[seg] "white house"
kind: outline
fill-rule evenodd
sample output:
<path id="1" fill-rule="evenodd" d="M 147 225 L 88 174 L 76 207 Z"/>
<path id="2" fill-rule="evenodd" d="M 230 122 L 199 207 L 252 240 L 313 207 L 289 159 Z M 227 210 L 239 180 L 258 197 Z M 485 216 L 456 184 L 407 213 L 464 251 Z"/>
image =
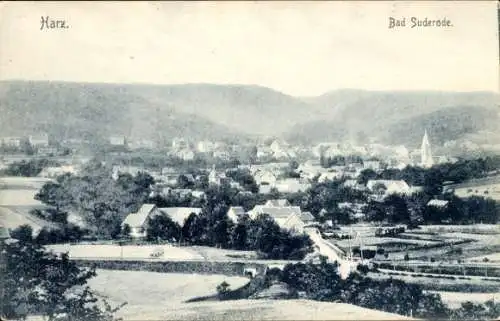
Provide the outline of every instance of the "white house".
<path id="1" fill-rule="evenodd" d="M 227 213 L 228 218 L 234 222 L 235 223 L 237 223 L 239 218 L 245 215 L 246 213 L 243 207 L 239 206 L 234 206 L 230 207 Z"/>
<path id="2" fill-rule="evenodd" d="M 2 145 L 9 147 L 19 147 L 21 146 L 22 138 L 20 137 L 3 137 L 1 140 Z"/>
<path id="3" fill-rule="evenodd" d="M 124 221 L 122 223 L 122 228 L 127 224 L 130 228 L 130 236 L 136 238 L 141 238 L 146 236 L 146 231 L 149 220 L 153 217 L 157 215 L 161 215 L 161 213 L 157 207 L 153 204 L 143 204 L 137 212 L 128 214 Z"/>
<path id="4" fill-rule="evenodd" d="M 208 176 L 208 178 L 209 184 L 220 185 L 223 181 L 223 180 L 227 179 L 227 178 L 224 172 L 220 172 L 220 173 L 216 171 L 215 167 L 214 165 Z"/>
<path id="5" fill-rule="evenodd" d="M 307 211 L 301 213 L 300 218 L 305 224 L 309 224 L 315 221 L 315 219 L 311 212 Z"/>
<path id="6" fill-rule="evenodd" d="M 365 160 L 367 161 L 363 161 L 364 170 L 365 169 L 370 169 L 376 171 L 380 170 L 381 169 L 381 165 L 380 161 L 376 160 Z"/>
<path id="7" fill-rule="evenodd" d="M 197 151 L 201 153 L 206 153 L 214 151 L 215 145 L 213 142 L 205 140 L 206 141 L 199 141 L 196 146 Z"/>
<path id="8" fill-rule="evenodd" d="M 49 139 L 47 134 L 41 134 L 37 135 L 33 135 L 29 136 L 29 142 L 31 146 L 36 147 L 47 147 L 49 144 Z"/>
<path id="9" fill-rule="evenodd" d="M 37 176 L 43 177 L 50 178 L 56 177 L 62 175 L 66 173 L 74 174 L 77 173 L 77 169 L 73 166 L 69 165 L 67 166 L 51 167 L 47 167 L 43 169 L 41 173 Z"/>
<path id="10" fill-rule="evenodd" d="M 298 233 L 302 233 L 306 224 L 301 218 L 302 213 L 300 207 L 296 206 L 291 206 L 281 207 L 260 205 L 256 205 L 249 213 L 250 218 L 254 219 L 263 214 L 267 214 L 272 217 L 277 224 L 282 228 L 290 231 Z"/>
<path id="11" fill-rule="evenodd" d="M 184 149 L 176 150 L 174 153 L 175 156 L 183 160 L 193 160 L 195 157 L 195 153 L 191 150 L 187 148 L 182 148 Z"/>
<path id="12" fill-rule="evenodd" d="M 268 185 L 274 185 L 276 182 L 277 178 L 275 174 L 270 171 L 264 170 L 259 170 L 254 174 L 254 178 L 258 186 L 264 184 Z"/>
<path id="13" fill-rule="evenodd" d="M 363 190 L 365 189 L 364 185 L 358 183 L 357 180 L 351 179 L 347 179 L 343 184 L 344 187 L 353 188 L 351 189 L 359 190 Z"/>
<path id="14" fill-rule="evenodd" d="M 303 192 L 307 190 L 307 189 L 311 187 L 311 184 L 301 182 L 299 179 L 295 179 L 291 178 L 289 179 L 285 179 L 277 181 L 274 185 L 274 186 L 279 192 L 286 193 L 292 193 Z"/>
<path id="15" fill-rule="evenodd" d="M 183 138 L 177 137 L 173 139 L 172 138 L 172 143 L 171 145 L 173 149 L 183 149 L 188 147 L 189 145 L 187 141 Z"/>
<path id="16" fill-rule="evenodd" d="M 380 193 L 379 188 L 383 188 L 385 190 L 383 194 L 385 195 L 398 194 L 410 194 L 411 190 L 410 186 L 403 180 L 369 180 L 367 183 L 367 187 L 371 192 L 376 193 Z"/>
<path id="17" fill-rule="evenodd" d="M 272 156 L 273 155 L 273 151 L 267 146 L 258 146 L 257 151 L 257 155 L 256 153 L 257 158 L 261 159 L 264 158 L 268 158 Z"/>
<path id="18" fill-rule="evenodd" d="M 141 172 L 145 172 L 144 168 L 135 166 L 124 166 L 115 165 L 112 169 L 112 176 L 114 180 L 118 179 L 119 175 L 122 174 L 129 174 L 133 176 L 135 176 Z"/>
<path id="19" fill-rule="evenodd" d="M 447 207 L 449 203 L 449 201 L 445 200 L 431 199 L 427 204 L 427 206 L 435 207 L 438 208 L 443 209 Z"/>
<path id="20" fill-rule="evenodd" d="M 343 174 L 343 172 L 338 171 L 335 171 L 331 172 L 322 172 L 318 178 L 318 182 L 321 183 L 328 181 L 336 180 L 342 178 Z"/>
<path id="21" fill-rule="evenodd" d="M 115 146 L 125 146 L 126 144 L 126 138 L 123 136 L 111 136 L 110 135 L 109 140 L 110 145 Z"/>

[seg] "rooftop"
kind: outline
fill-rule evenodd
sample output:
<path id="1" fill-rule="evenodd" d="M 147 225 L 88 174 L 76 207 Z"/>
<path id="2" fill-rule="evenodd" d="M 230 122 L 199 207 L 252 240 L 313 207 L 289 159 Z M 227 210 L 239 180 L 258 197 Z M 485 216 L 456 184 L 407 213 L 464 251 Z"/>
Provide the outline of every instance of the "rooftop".
<path id="1" fill-rule="evenodd" d="M 141 207 L 138 211 L 134 213 L 130 213 L 125 219 L 122 224 L 124 225 L 126 224 L 130 226 L 131 227 L 139 227 L 143 225 L 146 221 L 149 215 L 156 207 L 154 204 L 145 204 L 141 206 Z"/>
<path id="2" fill-rule="evenodd" d="M 181 207 L 170 207 L 166 208 L 159 208 L 160 212 L 164 214 L 169 216 L 172 220 L 181 226 L 183 226 L 186 219 L 193 213 L 197 215 L 201 214 L 201 208 Z"/>

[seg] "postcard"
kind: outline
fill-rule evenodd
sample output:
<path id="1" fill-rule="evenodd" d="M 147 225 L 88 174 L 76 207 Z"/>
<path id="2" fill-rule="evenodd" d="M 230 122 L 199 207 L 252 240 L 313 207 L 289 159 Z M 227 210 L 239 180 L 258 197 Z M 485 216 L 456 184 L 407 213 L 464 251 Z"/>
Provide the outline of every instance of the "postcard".
<path id="1" fill-rule="evenodd" d="M 500 177 L 499 8 L 496 1 L 113 1 L 105 2 L 5 1 L 0 4 L 0 310 L 0 320 L 315 320 L 499 319 L 500 315 Z"/>

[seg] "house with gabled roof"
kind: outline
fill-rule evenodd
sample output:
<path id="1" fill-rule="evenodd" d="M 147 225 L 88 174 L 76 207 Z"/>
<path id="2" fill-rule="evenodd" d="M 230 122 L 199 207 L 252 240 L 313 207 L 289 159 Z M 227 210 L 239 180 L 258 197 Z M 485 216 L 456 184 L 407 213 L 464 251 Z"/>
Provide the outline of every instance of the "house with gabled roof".
<path id="1" fill-rule="evenodd" d="M 403 180 L 369 180 L 366 185 L 368 189 L 372 192 L 376 192 L 377 194 L 379 188 L 384 188 L 384 195 L 397 194 L 409 194 L 411 190 L 410 186 Z"/>
<path id="2" fill-rule="evenodd" d="M 449 203 L 450 202 L 446 200 L 432 199 L 428 201 L 427 206 L 433 207 L 441 209 L 443 209 L 447 207 Z"/>
<path id="3" fill-rule="evenodd" d="M 258 185 L 271 185 L 271 186 L 275 184 L 277 179 L 276 175 L 271 171 L 267 170 L 259 170 L 254 173 L 254 179 Z"/>
<path id="4" fill-rule="evenodd" d="M 228 218 L 232 221 L 232 222 L 237 223 L 240 217 L 244 216 L 246 213 L 243 207 L 239 206 L 234 206 L 230 207 L 227 213 Z"/>
<path id="5" fill-rule="evenodd" d="M 282 207 L 261 205 L 256 205 L 252 210 L 248 212 L 250 218 L 255 219 L 262 214 L 267 214 L 282 228 L 293 232 L 302 233 L 305 225 L 301 218 L 302 213 L 300 207 L 296 206 L 286 206 Z"/>
<path id="6" fill-rule="evenodd" d="M 136 212 L 128 214 L 124 220 L 121 224 L 122 228 L 126 225 L 130 226 L 130 231 L 129 235 L 134 238 L 142 238 L 146 236 L 146 231 L 149 220 L 153 217 L 157 215 L 161 215 L 161 214 L 157 207 L 153 204 L 143 204 L 140 209 Z"/>
<path id="7" fill-rule="evenodd" d="M 316 220 L 315 219 L 311 212 L 307 211 L 301 213 L 300 218 L 305 224 L 309 224 Z"/>

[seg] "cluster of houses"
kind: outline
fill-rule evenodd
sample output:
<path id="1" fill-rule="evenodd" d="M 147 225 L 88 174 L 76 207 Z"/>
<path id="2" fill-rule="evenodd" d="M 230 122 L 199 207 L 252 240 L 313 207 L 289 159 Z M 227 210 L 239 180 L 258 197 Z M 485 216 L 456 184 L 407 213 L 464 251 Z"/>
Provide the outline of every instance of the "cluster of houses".
<path id="1" fill-rule="evenodd" d="M 53 145 L 49 138 L 49 135 L 45 133 L 40 133 L 27 136 L 20 136 L 0 137 L 0 146 L 6 149 L 21 151 L 22 147 L 26 145 L 30 146 L 38 155 L 43 155 L 48 156 L 53 155 L 57 155 L 60 151 L 57 147 Z"/>
<path id="2" fill-rule="evenodd" d="M 293 233 L 303 233 L 305 227 L 314 223 L 314 218 L 310 212 L 304 212 L 297 206 L 293 206 L 285 199 L 268 200 L 264 205 L 256 205 L 251 211 L 246 211 L 241 207 L 230 207 L 227 213 L 228 218 L 235 224 L 242 216 L 247 215 L 252 219 L 256 219 L 261 214 L 268 214 L 280 227 Z M 143 204 L 138 211 L 127 215 L 122 223 L 122 227 L 128 224 L 129 230 L 129 235 L 134 238 L 144 238 L 146 235 L 147 227 L 153 217 L 163 215 L 168 217 L 182 227 L 186 219 L 192 214 L 199 215 L 203 209 L 199 208 L 185 207 L 175 207 L 159 208 L 152 204 Z"/>

